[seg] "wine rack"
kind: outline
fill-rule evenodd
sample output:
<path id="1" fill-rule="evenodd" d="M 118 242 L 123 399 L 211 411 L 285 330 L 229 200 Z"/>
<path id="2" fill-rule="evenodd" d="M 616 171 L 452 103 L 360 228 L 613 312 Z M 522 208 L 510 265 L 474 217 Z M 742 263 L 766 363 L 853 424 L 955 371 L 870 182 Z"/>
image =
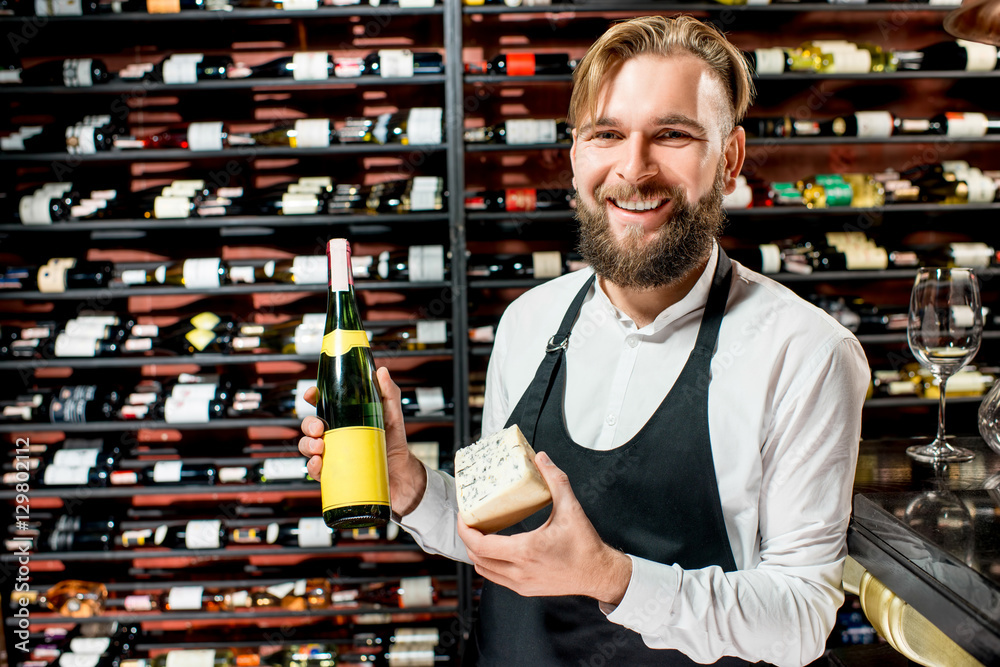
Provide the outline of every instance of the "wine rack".
<path id="1" fill-rule="evenodd" d="M 158 60 L 149 47 L 165 53 L 215 49 L 240 55 L 249 44 L 255 51 L 372 51 L 386 45 L 446 53 L 445 74 L 404 77 L 365 76 L 324 81 L 260 78 L 176 84 L 116 81 L 79 90 L 58 86 L 0 86 L 0 97 L 11 104 L 0 122 L 10 128 L 18 114 L 56 117 L 78 106 L 81 115 L 129 106 L 131 114 L 163 99 L 197 111 L 189 120 L 220 119 L 253 110 L 260 98 L 330 117 L 364 116 L 367 108 L 422 106 L 457 108 L 459 75 L 448 67 L 461 62 L 460 9 L 450 2 L 426 8 L 374 7 L 321 7 L 314 11 L 239 8 L 224 13 L 132 14 L 50 18 L 16 55 L 25 65 L 50 57 L 107 57 L 113 70 L 134 61 Z M 261 586 L 307 567 L 339 568 L 346 562 L 373 576 L 428 572 L 458 585 L 459 595 L 434 605 L 400 609 L 369 605 L 290 611 L 279 607 L 246 613 L 194 611 L 133 616 L 111 605 L 101 617 L 141 623 L 147 632 L 140 651 L 188 647 L 186 634 L 160 638 L 160 629 L 182 623 L 203 637 L 229 633 L 232 646 L 274 645 L 266 626 L 291 628 L 286 645 L 299 627 L 313 627 L 312 639 L 344 644 L 344 633 L 363 632 L 366 614 L 378 623 L 439 625 L 452 644 L 461 644 L 471 611 L 468 568 L 426 554 L 403 537 L 390 541 L 339 540 L 331 547 L 262 547 L 45 552 L 40 544 L 32 554 L 32 590 L 73 578 L 102 583 L 121 595 L 153 576 L 167 589 L 189 574 L 202 586 L 213 562 L 245 578 L 219 575 L 219 587 Z M 366 243 L 394 247 L 436 242 L 450 251 L 464 248 L 460 207 L 446 205 L 441 210 L 385 214 L 263 215 L 173 219 L 117 219 L 58 222 L 38 228 L 3 219 L 3 264 L 40 264 L 55 256 L 87 258 L 88 253 L 140 256 L 138 263 L 120 265 L 135 268 L 192 255 L 211 257 L 248 248 L 259 257 L 323 253 L 326 238 L 345 235 L 359 247 Z M 0 152 L 0 172 L 20 183 L 100 178 L 128 189 L 128 182 L 201 176 L 214 184 L 272 182 L 275 176 L 332 175 L 337 183 L 364 173 L 441 176 L 448 193 L 463 191 L 454 137 L 461 137 L 460 117 L 446 114 L 442 142 L 434 144 L 334 144 L 323 148 L 235 147 L 206 151 L 180 149 L 114 150 L 81 155 L 58 152 Z M 123 444 L 122 468 L 168 457 L 193 465 L 255 465 L 262 457 L 296 455 L 300 417 L 221 419 L 205 423 L 122 421 L 0 424 L 8 453 L 20 441 L 46 443 L 75 437 Z M 13 289 L 0 295 L 2 321 L 57 320 L 92 311 L 158 318 L 220 308 L 240 318 L 325 311 L 325 285 L 257 284 L 201 289 L 164 285 L 68 290 L 59 294 Z M 446 321 L 453 343 L 432 350 L 375 348 L 376 363 L 389 366 L 397 380 L 453 387 L 455 405 L 466 403 L 464 338 L 465 316 L 462 276 L 465 264 L 460 250 L 446 279 L 432 282 L 358 281 L 358 292 L 382 327 L 410 325 L 424 312 Z M 71 487 L 33 485 L 29 494 L 32 510 L 82 514 L 118 509 L 176 508 L 210 516 L 240 505 L 280 513 L 287 503 L 297 503 L 299 513 L 319 515 L 319 484 L 307 481 L 269 483 Z M 180 372 L 235 373 L 244 379 L 315 375 L 315 354 L 200 354 L 187 356 L 9 359 L 0 362 L 0 374 L 11 387 L 109 382 L 125 385 L 140 375 L 169 378 Z M 464 415 L 450 412 L 406 418 L 410 441 L 437 441 L 445 468 L 454 448 L 468 439 Z M 5 578 L 1 595 L 7 647 L 15 646 L 16 608 L 9 606 L 13 581 Z M 36 637 L 47 626 L 66 626 L 81 620 L 56 613 L 35 613 L 31 628 Z M 13 512 L 18 494 L 12 486 L 0 489 L 0 498 Z M 196 444 L 207 439 L 219 442 L 209 459 Z M 0 554 L 0 567 L 17 567 L 17 553 Z M 379 305 L 402 295 L 412 300 L 406 308 Z M 21 30 L 20 18 L 0 17 L 7 30 Z M 334 584 L 347 587 L 361 578 L 338 575 Z M 87 30 L 88 48 L 69 36 Z M 11 650 L 12 665 L 27 658 Z"/>
<path id="2" fill-rule="evenodd" d="M 313 252 L 326 237 L 343 235 L 360 243 L 407 245 L 440 242 L 451 251 L 448 279 L 431 283 L 358 281 L 358 291 L 375 311 L 388 296 L 442 303 L 453 341 L 444 349 L 376 351 L 376 361 L 420 375 L 420 361 L 444 362 L 451 384 L 455 415 L 406 418 L 409 429 L 441 435 L 443 458 L 478 434 L 480 411 L 469 407 L 470 383 L 481 382 L 491 346 L 469 343 L 465 335 L 471 319 L 498 317 L 506 303 L 542 279 L 467 279 L 465 250 L 483 253 L 573 249 L 572 211 L 488 212 L 463 209 L 466 188 L 569 187 L 568 143 L 499 145 L 462 142 L 467 118 L 564 117 L 570 93 L 571 75 L 503 76 L 463 73 L 463 55 L 480 50 L 488 57 L 505 50 L 568 51 L 578 58 L 613 19 L 642 14 L 691 13 L 716 23 L 742 48 L 798 42 L 809 36 L 863 39 L 902 49 L 950 38 L 939 28 L 948 6 L 909 3 L 788 3 L 742 6 L 644 1 L 556 3 L 548 7 L 464 6 L 457 0 L 444 0 L 429 8 L 351 6 L 298 10 L 236 8 L 230 12 L 183 11 L 177 14 L 115 14 L 49 18 L 15 55 L 26 60 L 80 56 L 78 30 L 94 33 L 89 45 L 107 43 L 116 65 L 148 60 L 150 44 L 163 44 L 167 53 L 205 48 L 258 50 L 260 42 L 276 40 L 280 49 L 374 50 L 384 42 L 444 52 L 445 73 L 408 78 L 364 76 L 320 82 L 254 78 L 179 84 L 113 82 L 88 88 L 0 86 L 0 128 L 11 129 L 17 106 L 97 113 L 115 103 L 162 97 L 195 101 L 199 117 L 275 98 L 360 109 L 417 100 L 445 108 L 445 138 L 440 144 L 411 146 L 360 144 L 310 148 L 118 151 L 81 155 L 62 153 L 0 153 L 0 171 L 9 183 L 57 180 L 101 172 L 116 182 L 207 174 L 251 179 L 274 174 L 324 174 L 347 178 L 370 167 L 378 174 L 411 163 L 443 177 L 449 194 L 445 210 L 378 215 L 225 216 L 212 218 L 85 220 L 31 226 L 0 218 L 0 256 L 5 263 L 56 256 L 85 256 L 85 250 L 221 254 L 233 244 Z M 909 71 L 868 74 L 791 74 L 758 76 L 755 115 L 787 113 L 816 98 L 822 101 L 808 113 L 831 118 L 855 107 L 915 109 L 914 116 L 951 109 L 989 108 L 997 72 Z M 903 204 L 867 209 L 791 206 L 732 210 L 723 245 L 764 242 L 790 235 L 861 228 L 900 240 L 918 223 L 924 233 L 974 237 L 1000 247 L 1000 236 L 977 223 L 996 217 L 1000 202 L 954 206 Z M 801 137 L 748 140 L 748 169 L 776 180 L 793 180 L 812 172 L 878 170 L 932 151 L 936 158 L 966 158 L 985 168 L 1000 169 L 994 150 L 1000 134 L 976 138 L 888 137 Z M 191 300 L 150 314 L 191 311 L 199 298 L 222 300 L 246 312 L 283 299 L 310 299 L 321 308 L 322 286 L 255 284 L 201 290 L 171 286 L 88 289 L 60 293 L 0 290 L 0 324 L 39 317 L 49 308 L 125 312 L 160 297 Z M 257 372 L 259 366 L 314 363 L 306 354 L 200 354 L 192 357 L 0 360 L 0 376 L 9 387 L 30 384 L 36 375 L 66 377 L 104 372 L 109 378 L 146 369 Z M 246 441 L 252 429 L 278 430 L 274 451 L 289 451 L 297 437 L 299 419 L 233 419 L 204 424 L 129 422 L 67 424 L 0 424 L 9 451 L 17 437 L 35 438 L 58 429 L 68 436 L 120 438 L 167 433 Z M 78 489 L 81 504 L 105 500 L 130 503 L 192 501 L 207 504 L 317 493 L 310 483 L 202 487 Z M 881 295 L 904 303 L 913 270 L 773 274 L 773 278 L 802 293 Z M 922 398 L 872 398 L 866 406 L 864 431 L 899 433 L 907 427 L 931 433 L 936 401 Z M 65 560 L 65 575 L 85 575 L 89 564 L 141 565 L 163 551 L 141 555 L 113 551 L 39 555 L 38 581 L 57 581 L 47 567 Z M 420 553 L 413 545 L 337 545 L 331 550 L 281 550 L 288 555 L 365 560 Z M 458 604 L 432 610 L 437 620 L 458 618 L 456 641 L 463 641 L 473 609 L 471 570 L 457 566 Z M 859 335 L 873 365 L 907 354 L 904 333 Z M 195 566 L 204 558 L 233 561 L 274 556 L 275 549 L 170 553 Z M 976 397 L 949 398 L 949 429 L 972 431 Z M 39 486 L 30 495 L 40 506 L 52 507 L 75 492 Z M 191 613 L 183 617 L 202 631 L 224 625 L 234 616 Z M 1000 363 L 997 332 L 987 331 L 977 363 Z M 981 271 L 988 305 L 995 305 L 997 268 Z M 0 16 L 0 26 L 17 35 L 27 23 L 20 18 Z M 8 647 L 13 645 L 11 609 L 2 610 Z M 198 647 L 206 644 L 173 638 L 164 647 Z M 0 497 L 12 510 L 17 492 L 0 488 Z M 329 28 L 343 42 L 322 42 L 321 26 Z M 230 646 L 252 646 L 254 639 L 234 637 Z M 6 579 L 0 597 L 7 601 L 12 581 Z M 69 623 L 72 619 L 50 617 L 38 623 Z M 186 461 L 207 462 L 196 457 L 179 447 Z M 4 553 L 0 567 L 17 561 Z M 134 52 L 112 51 L 123 43 Z M 322 623 L 337 614 L 316 615 Z M 109 586 L 130 587 L 125 579 Z"/>

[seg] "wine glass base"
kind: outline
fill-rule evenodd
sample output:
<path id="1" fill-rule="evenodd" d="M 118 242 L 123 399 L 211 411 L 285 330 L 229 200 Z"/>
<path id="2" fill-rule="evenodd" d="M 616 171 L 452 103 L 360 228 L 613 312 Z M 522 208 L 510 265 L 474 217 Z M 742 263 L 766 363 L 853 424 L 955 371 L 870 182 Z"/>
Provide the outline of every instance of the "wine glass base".
<path id="1" fill-rule="evenodd" d="M 906 451 L 908 455 L 916 460 L 927 463 L 948 462 L 962 462 L 972 460 L 975 456 L 975 452 L 967 449 L 954 447 L 936 442 L 925 445 L 916 445 L 908 447 Z"/>

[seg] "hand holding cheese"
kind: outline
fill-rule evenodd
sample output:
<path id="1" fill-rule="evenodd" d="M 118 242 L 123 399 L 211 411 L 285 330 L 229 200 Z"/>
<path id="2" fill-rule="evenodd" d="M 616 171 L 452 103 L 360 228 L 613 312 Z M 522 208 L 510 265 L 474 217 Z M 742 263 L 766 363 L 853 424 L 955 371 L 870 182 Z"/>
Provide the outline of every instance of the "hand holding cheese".
<path id="1" fill-rule="evenodd" d="M 517 425 L 507 428 L 455 452 L 456 485 L 460 515 L 466 524 L 484 533 L 496 532 L 526 518 L 553 501 L 546 483 L 534 462 L 535 453 Z"/>

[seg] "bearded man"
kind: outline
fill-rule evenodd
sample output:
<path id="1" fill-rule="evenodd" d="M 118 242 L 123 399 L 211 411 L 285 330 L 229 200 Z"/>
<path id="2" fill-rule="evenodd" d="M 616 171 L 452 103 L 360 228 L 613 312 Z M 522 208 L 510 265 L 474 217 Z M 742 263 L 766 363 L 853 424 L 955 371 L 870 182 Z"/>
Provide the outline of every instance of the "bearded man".
<path id="1" fill-rule="evenodd" d="M 486 580 L 467 664 L 523 666 L 747 664 L 805 665 L 821 655 L 843 597 L 841 580 L 863 401 L 871 375 L 857 339 L 828 316 L 784 287 L 729 260 L 716 241 L 723 222 L 721 198 L 733 190 L 745 156 L 744 116 L 753 96 L 751 76 L 740 52 L 713 28 L 689 17 L 645 17 L 614 25 L 594 44 L 575 71 L 569 121 L 574 128 L 571 152 L 583 257 L 591 266 L 528 291 L 509 306 L 500 322 L 488 371 L 483 433 L 517 423 L 538 452 L 536 461 L 553 494 L 553 505 L 500 534 L 484 535 L 458 519 L 453 479 L 421 465 L 406 449 L 398 390 L 384 369 L 378 372 L 384 395 L 393 510 L 425 550 L 473 563 Z M 314 478 L 319 478 L 322 423 L 306 417 L 300 446 Z"/>

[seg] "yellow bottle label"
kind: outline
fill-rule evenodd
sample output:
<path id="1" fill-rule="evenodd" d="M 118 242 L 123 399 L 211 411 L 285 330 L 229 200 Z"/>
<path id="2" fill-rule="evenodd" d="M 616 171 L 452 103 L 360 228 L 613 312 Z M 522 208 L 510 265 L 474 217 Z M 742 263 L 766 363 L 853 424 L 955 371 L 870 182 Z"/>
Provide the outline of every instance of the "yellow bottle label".
<path id="1" fill-rule="evenodd" d="M 191 324 L 198 329 L 212 330 L 222 321 L 219 317 L 213 313 L 207 312 L 203 312 L 190 319 Z"/>
<path id="2" fill-rule="evenodd" d="M 184 335 L 186 339 L 197 351 L 204 351 L 206 347 L 214 341 L 216 337 L 214 331 L 203 329 L 193 329 Z"/>
<path id="3" fill-rule="evenodd" d="M 354 505 L 389 504 L 389 491 L 385 437 L 384 429 L 364 426 L 336 428 L 326 431 L 323 436 L 325 448 L 321 476 L 322 507 L 324 512 Z"/>
<path id="4" fill-rule="evenodd" d="M 354 347 L 370 347 L 370 343 L 366 332 L 362 330 L 346 330 L 336 329 L 324 335 L 322 343 L 322 353 L 333 358 L 344 354 Z"/>

